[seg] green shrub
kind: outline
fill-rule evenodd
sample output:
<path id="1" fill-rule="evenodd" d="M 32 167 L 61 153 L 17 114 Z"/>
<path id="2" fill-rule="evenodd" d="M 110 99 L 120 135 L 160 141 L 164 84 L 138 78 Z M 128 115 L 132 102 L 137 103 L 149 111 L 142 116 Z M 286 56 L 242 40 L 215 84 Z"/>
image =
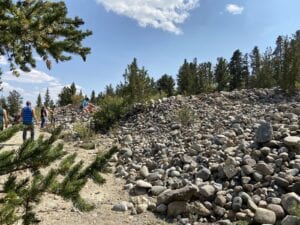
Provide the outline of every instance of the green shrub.
<path id="1" fill-rule="evenodd" d="M 122 97 L 120 97 L 114 96 L 116 97 L 109 96 L 105 96 L 100 103 L 100 109 L 94 113 L 94 117 L 95 129 L 98 130 L 107 131 L 116 124 L 127 111 L 129 107 L 125 105 L 127 104 L 126 103 Z"/>
<path id="2" fill-rule="evenodd" d="M 176 116 L 175 120 L 182 124 L 184 126 L 189 126 L 194 122 L 195 118 L 194 111 L 190 108 L 186 106 L 183 107 L 176 112 Z"/>
<path id="3" fill-rule="evenodd" d="M 86 123 L 84 123 L 76 122 L 73 127 L 75 132 L 79 135 L 81 139 L 86 140 L 90 140 L 94 135 L 94 134 L 91 130 Z"/>

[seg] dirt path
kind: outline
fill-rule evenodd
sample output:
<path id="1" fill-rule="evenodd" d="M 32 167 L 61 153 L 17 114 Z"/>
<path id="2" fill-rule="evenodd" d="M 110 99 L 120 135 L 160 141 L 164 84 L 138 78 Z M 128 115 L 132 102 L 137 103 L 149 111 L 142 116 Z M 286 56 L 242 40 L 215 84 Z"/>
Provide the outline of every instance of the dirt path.
<path id="1" fill-rule="evenodd" d="M 35 210 L 41 221 L 40 225 L 118 225 L 122 225 L 126 224 L 131 225 L 157 225 L 170 224 L 156 217 L 153 213 L 149 212 L 133 216 L 128 212 L 125 213 L 112 211 L 111 209 L 113 205 L 121 201 L 127 201 L 129 197 L 126 191 L 123 190 L 124 180 L 115 177 L 113 173 L 109 173 L 102 176 L 106 179 L 106 184 L 99 186 L 91 181 L 88 182 L 81 192 L 83 198 L 97 206 L 91 212 L 83 213 L 74 208 L 71 202 L 65 201 L 60 197 L 55 195 L 49 194 L 44 195 L 41 202 L 36 206 Z M 65 143 L 64 149 L 70 153 L 77 152 L 78 156 L 77 157 L 78 160 L 82 159 L 87 163 L 91 162 L 99 151 L 103 151 L 112 145 L 112 141 L 106 138 L 100 148 L 93 150 L 87 150 L 74 146 L 74 143 Z M 17 149 L 22 143 L 22 133 L 20 131 L 4 144 L 3 150 Z M 48 136 L 48 133 L 41 132 L 36 128 L 36 138 L 40 135 Z M 4 176 L 0 177 L 1 183 L 2 185 L 5 179 Z"/>

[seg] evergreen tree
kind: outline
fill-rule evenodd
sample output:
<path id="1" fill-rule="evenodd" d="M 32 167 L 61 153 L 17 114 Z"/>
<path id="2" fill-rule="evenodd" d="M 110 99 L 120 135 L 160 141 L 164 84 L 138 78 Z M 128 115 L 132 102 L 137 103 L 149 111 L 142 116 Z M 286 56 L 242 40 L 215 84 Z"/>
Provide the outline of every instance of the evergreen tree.
<path id="1" fill-rule="evenodd" d="M 49 107 L 51 99 L 49 90 L 47 87 L 45 94 L 44 101 L 44 105 L 45 107 Z"/>
<path id="2" fill-rule="evenodd" d="M 229 64 L 230 74 L 231 72 L 231 77 L 230 88 L 231 90 L 238 89 L 242 88 L 243 76 L 243 70 L 242 53 L 241 54 L 240 50 L 236 50 L 231 58 L 231 60 Z"/>
<path id="3" fill-rule="evenodd" d="M 260 71 L 261 67 L 261 57 L 259 49 L 257 46 L 255 46 L 252 51 L 251 56 L 250 54 L 251 62 L 252 76 L 256 77 Z"/>
<path id="4" fill-rule="evenodd" d="M 164 74 L 157 82 L 157 84 L 156 84 L 159 91 L 159 92 L 163 92 L 162 91 L 166 93 L 168 97 L 172 96 L 174 94 L 174 90 L 175 82 L 172 76 L 170 76 L 166 74 Z"/>
<path id="5" fill-rule="evenodd" d="M 71 94 L 72 96 L 76 95 L 76 91 L 77 91 L 75 83 L 73 82 L 70 86 Z"/>
<path id="6" fill-rule="evenodd" d="M 299 69 L 300 61 L 300 31 L 297 31 L 296 33 L 291 40 L 285 39 L 283 45 L 284 50 L 283 57 L 283 62 L 282 71 L 283 71 L 282 75 L 279 80 L 279 84 L 281 88 L 288 92 L 289 94 L 293 94 L 296 90 L 297 84 L 299 83 L 300 79 L 300 67 Z"/>
<path id="7" fill-rule="evenodd" d="M 279 84 L 281 77 L 282 79 L 283 73 L 283 69 L 284 53 L 284 49 L 283 42 L 284 44 L 284 39 L 282 36 L 278 36 L 277 40 L 276 41 L 276 45 L 275 49 L 273 53 L 274 59 L 273 57 L 273 62 L 274 78 L 277 84 Z"/>
<path id="8" fill-rule="evenodd" d="M 64 106 L 70 104 L 72 104 L 72 97 L 73 97 L 72 93 L 73 93 L 71 89 L 68 87 L 63 87 L 62 91 L 61 92 L 60 94 L 59 92 L 58 99 L 58 103 L 60 106 Z"/>
<path id="9" fill-rule="evenodd" d="M 189 88 L 190 82 L 189 83 L 190 77 L 190 66 L 186 59 L 185 59 L 183 64 L 180 68 L 178 73 L 177 78 L 178 92 L 181 94 L 190 94 L 190 86 Z"/>
<path id="10" fill-rule="evenodd" d="M 42 107 L 42 100 L 40 92 L 37 98 L 36 105 L 38 107 Z"/>
<path id="11" fill-rule="evenodd" d="M 116 94 L 114 89 L 112 85 L 113 84 L 108 84 L 110 85 L 106 85 L 105 90 L 105 95 L 110 96 L 114 96 Z M 121 87 L 120 89 L 122 89 Z"/>
<path id="12" fill-rule="evenodd" d="M 249 69 L 248 54 L 245 54 L 243 58 L 242 67 L 242 75 L 243 83 L 242 87 L 247 89 L 250 88 L 250 74 Z"/>
<path id="13" fill-rule="evenodd" d="M 94 104 L 96 103 L 96 97 L 94 89 L 93 91 L 92 89 L 90 101 Z"/>
<path id="14" fill-rule="evenodd" d="M 45 0 L 24 0 L 16 1 L 10 0 L 0 1 L 0 50 L 0 55 L 4 55 L 8 57 L 10 65 L 10 69 L 14 74 L 18 74 L 17 66 L 24 71 L 29 71 L 31 67 L 36 67 L 36 61 L 33 55 L 38 54 L 50 70 L 51 66 L 51 58 L 57 62 L 71 60 L 71 54 L 80 55 L 84 61 L 90 52 L 90 48 L 84 47 L 80 44 L 87 36 L 91 35 L 92 31 L 82 31 L 78 28 L 84 24 L 83 20 L 77 17 L 73 19 L 67 17 L 67 8 L 63 1 L 56 2 Z"/>
<path id="15" fill-rule="evenodd" d="M 79 95 L 79 96 L 83 98 L 83 95 L 82 90 L 80 90 Z"/>
<path id="16" fill-rule="evenodd" d="M 135 57 L 132 63 L 131 63 L 125 71 L 124 75 L 124 83 L 122 87 L 121 93 L 126 99 L 129 104 L 140 102 L 140 103 L 143 102 L 149 98 L 153 93 L 155 89 L 155 84 L 153 80 L 149 76 L 145 68 L 140 69 L 137 64 L 137 61 Z"/>
<path id="17" fill-rule="evenodd" d="M 212 64 L 209 62 L 205 62 L 207 63 L 200 63 L 198 67 L 198 71 L 197 84 L 198 82 L 196 94 L 203 92 L 209 92 L 213 90 L 214 88 L 213 86 L 214 80 L 212 68 Z"/>
<path id="18" fill-rule="evenodd" d="M 273 71 L 272 52 L 270 48 L 267 48 L 261 59 L 261 67 L 259 73 L 257 74 L 256 81 L 256 87 L 261 88 L 270 88 L 274 86 L 275 85 L 274 74 L 273 76 Z"/>
<path id="19" fill-rule="evenodd" d="M 14 91 L 9 92 L 9 94 L 7 98 L 8 112 L 11 115 L 19 114 L 21 110 L 22 102 L 23 104 L 23 99 L 20 94 L 16 90 L 12 90 Z"/>
<path id="20" fill-rule="evenodd" d="M 225 58 L 221 57 L 217 59 L 217 63 L 215 67 L 215 77 L 217 84 L 217 90 L 220 91 L 228 90 L 229 86 L 230 77 L 230 73 L 229 69 L 228 64 Z"/>
<path id="21" fill-rule="evenodd" d="M 52 109 L 55 105 L 54 101 L 51 99 L 49 105 L 50 108 Z"/>

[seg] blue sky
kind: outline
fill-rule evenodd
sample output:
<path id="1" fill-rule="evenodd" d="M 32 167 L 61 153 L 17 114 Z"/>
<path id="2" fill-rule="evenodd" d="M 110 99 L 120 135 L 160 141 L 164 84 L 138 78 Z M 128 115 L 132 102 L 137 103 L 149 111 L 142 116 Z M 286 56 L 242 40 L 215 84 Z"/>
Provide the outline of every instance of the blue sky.
<path id="1" fill-rule="evenodd" d="M 151 76 L 156 79 L 166 73 L 176 78 L 179 67 L 185 58 L 191 60 L 197 56 L 198 62 L 209 61 L 215 62 L 217 57 L 223 56 L 229 60 L 234 50 L 239 49 L 244 53 L 249 53 L 256 44 L 262 51 L 269 46 L 273 47 L 277 35 L 290 35 L 300 28 L 300 0 L 75 0 L 66 0 L 70 16 L 78 16 L 84 19 L 85 23 L 83 28 L 92 30 L 93 34 L 84 41 L 85 45 L 92 48 L 92 52 L 88 57 L 86 62 L 75 56 L 72 61 L 57 64 L 49 71 L 42 62 L 38 62 L 38 67 L 29 74 L 23 74 L 18 78 L 14 78 L 7 70 L 5 59 L 0 57 L 0 65 L 5 73 L 3 77 L 4 85 L 4 96 L 13 89 L 17 90 L 24 96 L 24 100 L 35 100 L 39 91 L 43 95 L 48 86 L 54 99 L 64 85 L 68 85 L 74 81 L 88 95 L 93 89 L 98 93 L 104 89 L 105 85 L 110 84 L 116 85 L 123 80 L 122 76 L 127 65 L 131 63 L 135 56 L 138 60 L 138 64 L 145 67 Z"/>

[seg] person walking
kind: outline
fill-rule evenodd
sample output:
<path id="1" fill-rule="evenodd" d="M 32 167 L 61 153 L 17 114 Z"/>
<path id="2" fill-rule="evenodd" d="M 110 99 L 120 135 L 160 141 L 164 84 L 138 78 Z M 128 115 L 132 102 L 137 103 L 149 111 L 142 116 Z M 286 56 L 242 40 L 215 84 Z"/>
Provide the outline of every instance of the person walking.
<path id="1" fill-rule="evenodd" d="M 5 128 L 7 128 L 9 122 L 6 110 L 2 108 L 2 106 L 0 103 L 0 131 L 3 131 L 5 125 Z"/>
<path id="2" fill-rule="evenodd" d="M 44 105 L 41 109 L 41 116 L 40 114 L 41 118 L 41 128 L 42 130 L 45 126 L 47 119 L 47 111 L 45 106 Z"/>
<path id="3" fill-rule="evenodd" d="M 36 117 L 35 110 L 31 108 L 31 102 L 27 100 L 26 105 L 22 110 L 21 115 L 23 123 L 23 140 L 25 143 L 27 135 L 27 131 L 30 130 L 31 136 L 31 140 L 34 140 L 34 122 L 38 123 L 38 121 Z"/>
<path id="4" fill-rule="evenodd" d="M 52 127 L 55 128 L 56 116 L 56 108 L 55 104 L 51 110 L 50 108 L 50 122 Z"/>

